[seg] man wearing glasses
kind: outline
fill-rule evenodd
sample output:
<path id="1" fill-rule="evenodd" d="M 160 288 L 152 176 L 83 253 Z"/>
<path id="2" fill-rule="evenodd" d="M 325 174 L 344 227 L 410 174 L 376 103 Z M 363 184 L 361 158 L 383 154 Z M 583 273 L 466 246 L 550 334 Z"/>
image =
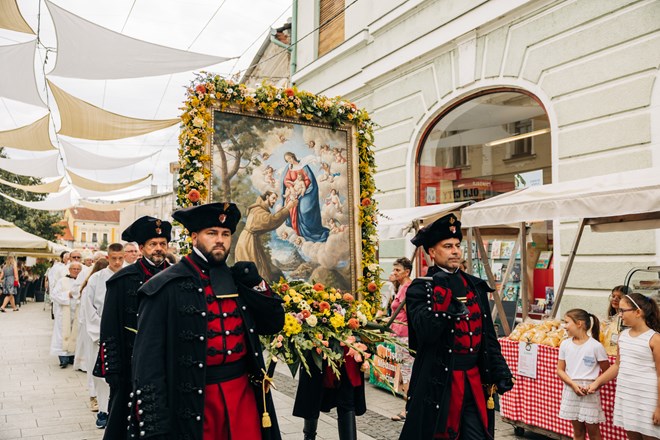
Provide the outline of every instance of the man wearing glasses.
<path id="1" fill-rule="evenodd" d="M 124 247 L 124 266 L 127 266 L 136 262 L 140 255 L 139 247 L 138 243 L 132 242 L 128 242 Z"/>
<path id="2" fill-rule="evenodd" d="M 107 288 L 100 329 L 100 348 L 94 372 L 95 376 L 104 378 L 110 386 L 109 416 L 106 427 L 105 439 L 125 438 L 129 412 L 128 403 L 131 390 L 131 380 L 132 366 L 131 361 L 137 326 L 138 299 L 137 290 L 153 276 L 170 265 L 165 258 L 171 236 L 172 223 L 149 216 L 145 216 L 138 219 L 123 232 L 121 238 L 125 241 L 138 243 L 140 256 L 134 263 L 123 268 L 114 274 L 106 283 Z"/>

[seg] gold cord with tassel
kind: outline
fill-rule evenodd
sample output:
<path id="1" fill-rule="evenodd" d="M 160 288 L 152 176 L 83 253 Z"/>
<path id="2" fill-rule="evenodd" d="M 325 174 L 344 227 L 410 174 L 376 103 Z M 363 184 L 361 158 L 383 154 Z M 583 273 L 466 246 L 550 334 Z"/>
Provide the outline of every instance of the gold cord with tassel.
<path id="1" fill-rule="evenodd" d="M 495 406 L 493 396 L 497 389 L 497 385 L 487 385 L 486 387 L 489 395 L 489 397 L 487 401 L 487 409 L 492 410 L 496 407 Z"/>
<path id="2" fill-rule="evenodd" d="M 262 428 L 269 428 L 272 426 L 272 422 L 266 406 L 266 395 L 269 391 L 271 384 L 272 386 L 273 379 L 270 377 L 268 375 L 264 369 L 262 369 L 263 374 L 262 387 L 262 391 L 263 405 L 264 411 L 262 415 Z"/>

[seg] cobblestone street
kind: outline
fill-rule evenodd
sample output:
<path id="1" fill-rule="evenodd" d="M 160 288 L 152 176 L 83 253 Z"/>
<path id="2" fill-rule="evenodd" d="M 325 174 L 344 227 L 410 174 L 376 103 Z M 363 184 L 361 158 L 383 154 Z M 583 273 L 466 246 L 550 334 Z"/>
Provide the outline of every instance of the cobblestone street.
<path id="1" fill-rule="evenodd" d="M 50 307 L 43 304 L 30 302 L 18 312 L 8 312 L 0 315 L 0 333 L 3 339 L 0 350 L 0 440 L 20 439 L 25 440 L 97 440 L 102 438 L 102 431 L 95 428 L 95 413 L 90 412 L 85 373 L 68 368 L 64 370 L 60 369 L 56 358 L 48 355 L 53 322 L 50 317 Z M 402 406 L 402 400 L 385 391 L 367 384 L 367 402 L 369 410 L 364 416 L 358 418 L 359 440 L 397 439 L 403 423 L 391 421 L 389 416 L 398 412 Z M 291 415 L 296 385 L 285 366 L 280 365 L 275 377 L 278 390 L 274 392 L 275 402 L 283 440 L 302 439 L 302 420 Z M 337 439 L 336 412 L 320 417 L 317 439 L 322 440 Z M 512 427 L 500 422 L 497 427 L 496 439 L 515 438 Z M 528 433 L 524 438 L 539 439 L 545 438 Z"/>

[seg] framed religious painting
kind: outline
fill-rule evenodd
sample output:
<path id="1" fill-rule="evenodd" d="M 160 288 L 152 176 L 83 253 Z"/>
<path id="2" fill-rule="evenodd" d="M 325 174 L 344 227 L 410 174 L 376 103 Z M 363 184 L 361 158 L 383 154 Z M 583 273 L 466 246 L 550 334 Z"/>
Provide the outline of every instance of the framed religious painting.
<path id="1" fill-rule="evenodd" d="M 209 197 L 211 201 L 231 201 L 237 204 L 242 214 L 242 219 L 234 236 L 232 251 L 234 261 L 254 261 L 263 279 L 269 282 L 278 282 L 282 276 L 289 281 L 298 280 L 319 283 L 348 291 L 355 291 L 357 280 L 360 276 L 360 236 L 357 215 L 360 197 L 359 189 L 358 162 L 354 144 L 355 135 L 353 126 L 335 126 L 278 116 L 269 116 L 217 108 L 212 108 L 212 122 L 213 131 L 210 144 L 211 169 Z"/>

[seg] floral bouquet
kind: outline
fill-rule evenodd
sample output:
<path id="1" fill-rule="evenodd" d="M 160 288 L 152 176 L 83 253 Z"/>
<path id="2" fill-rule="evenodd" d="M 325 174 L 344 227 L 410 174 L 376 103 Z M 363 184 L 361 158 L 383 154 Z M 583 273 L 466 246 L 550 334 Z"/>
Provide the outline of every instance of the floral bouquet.
<path id="1" fill-rule="evenodd" d="M 280 295 L 284 301 L 285 313 L 285 322 L 282 331 L 273 337 L 262 337 L 262 342 L 271 355 L 284 361 L 289 367 L 294 377 L 301 363 L 309 375 L 311 374 L 307 359 L 311 358 L 318 369 L 322 371 L 324 360 L 338 378 L 345 356 L 350 356 L 365 367 L 372 364 L 371 355 L 376 352 L 376 342 L 384 342 L 398 343 L 392 338 L 367 328 L 368 323 L 372 321 L 371 306 L 367 301 L 357 300 L 352 294 L 333 288 L 327 287 L 320 283 L 312 284 L 301 281 L 288 282 L 281 278 L 279 283 L 272 284 L 273 291 Z"/>

